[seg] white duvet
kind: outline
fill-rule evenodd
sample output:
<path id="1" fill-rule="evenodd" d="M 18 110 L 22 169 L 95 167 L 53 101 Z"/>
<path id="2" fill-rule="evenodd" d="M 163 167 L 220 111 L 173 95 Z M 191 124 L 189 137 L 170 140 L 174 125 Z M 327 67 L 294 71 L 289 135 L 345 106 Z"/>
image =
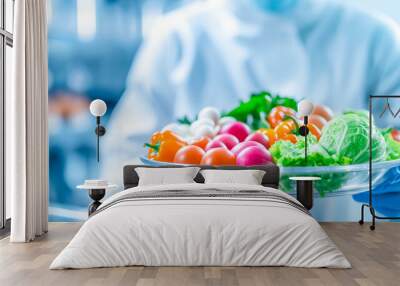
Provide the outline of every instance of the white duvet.
<path id="1" fill-rule="evenodd" d="M 341 252 L 330 239 L 317 222 L 308 214 L 291 205 L 272 200 L 265 200 L 261 198 L 209 197 L 156 198 L 133 200 L 120 200 L 138 192 L 178 190 L 205 191 L 212 189 L 219 191 L 260 190 L 283 197 L 293 202 L 298 203 L 295 199 L 278 190 L 255 185 L 207 184 L 184 184 L 176 185 L 136 187 L 119 193 L 107 199 L 101 206 L 98 213 L 88 219 L 73 239 L 51 264 L 50 269 L 108 267 L 135 265 L 158 266 L 271 266 L 316 267 L 349 268 L 350 264 Z"/>

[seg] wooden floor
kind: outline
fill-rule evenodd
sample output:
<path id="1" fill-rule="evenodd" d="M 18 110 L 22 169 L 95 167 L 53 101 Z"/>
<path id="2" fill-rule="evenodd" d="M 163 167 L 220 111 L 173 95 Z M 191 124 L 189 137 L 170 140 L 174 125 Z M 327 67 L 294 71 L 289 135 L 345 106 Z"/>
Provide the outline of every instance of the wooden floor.
<path id="1" fill-rule="evenodd" d="M 279 285 L 379 285 L 385 286 L 400 285 L 400 224 L 392 223 L 386 223 L 378 224 L 375 233 L 369 230 L 368 225 L 360 226 L 355 223 L 326 223 L 322 225 L 329 235 L 352 263 L 353 268 L 348 270 L 330 269 L 310 269 L 279 267 L 134 267 L 79 270 L 48 270 L 49 264 L 68 242 L 80 227 L 80 223 L 50 223 L 50 229 L 48 234 L 35 242 L 27 244 L 10 244 L 7 238 L 0 241 L 0 285 L 5 286 L 30 285 L 48 285 L 57 286 L 66 285 L 70 286 L 79 285 L 138 285 L 142 286 L 159 285 L 175 286 L 184 285 L 225 285 L 229 286 L 240 285 L 246 286 Z"/>

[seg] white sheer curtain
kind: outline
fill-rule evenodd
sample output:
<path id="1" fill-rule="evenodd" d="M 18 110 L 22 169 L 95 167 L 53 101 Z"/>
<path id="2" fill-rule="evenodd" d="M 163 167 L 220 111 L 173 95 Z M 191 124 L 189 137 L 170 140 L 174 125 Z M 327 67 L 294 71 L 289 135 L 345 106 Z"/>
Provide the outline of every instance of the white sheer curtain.
<path id="1" fill-rule="evenodd" d="M 48 144 L 47 111 L 48 90 L 47 77 L 47 37 L 46 0 L 16 0 L 15 4 L 14 41 L 14 55 L 13 92 L 8 104 L 9 108 L 6 112 L 7 136 L 6 143 L 6 162 L 8 170 L 6 179 L 11 190 L 11 234 L 10 241 L 15 242 L 28 242 L 47 231 L 48 223 Z"/>

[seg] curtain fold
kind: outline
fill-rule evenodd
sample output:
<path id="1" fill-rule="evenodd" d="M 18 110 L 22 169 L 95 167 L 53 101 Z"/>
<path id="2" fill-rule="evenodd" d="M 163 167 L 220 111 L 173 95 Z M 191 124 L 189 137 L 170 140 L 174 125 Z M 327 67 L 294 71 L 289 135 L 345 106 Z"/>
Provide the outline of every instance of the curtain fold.
<path id="1" fill-rule="evenodd" d="M 10 126 L 6 132 L 6 136 L 10 136 L 8 140 L 6 163 L 10 170 L 7 184 L 11 189 L 11 231 L 10 242 L 27 242 L 46 232 L 48 227 L 48 135 L 47 118 L 48 92 L 47 75 L 48 71 L 47 56 L 47 33 L 46 0 L 17 0 L 15 4 L 14 33 L 14 53 L 13 92 L 10 99 L 10 109 L 6 114 L 7 126 Z"/>

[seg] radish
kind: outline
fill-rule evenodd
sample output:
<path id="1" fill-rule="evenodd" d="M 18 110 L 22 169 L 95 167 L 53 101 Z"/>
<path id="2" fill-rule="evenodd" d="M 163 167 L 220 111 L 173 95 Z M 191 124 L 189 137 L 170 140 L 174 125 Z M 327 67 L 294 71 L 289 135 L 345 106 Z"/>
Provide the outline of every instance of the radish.
<path id="1" fill-rule="evenodd" d="M 209 142 L 206 146 L 205 151 L 209 151 L 208 150 L 216 148 L 220 148 L 220 147 L 228 149 L 224 143 L 220 141 L 217 141 L 213 140 Z"/>
<path id="2" fill-rule="evenodd" d="M 229 116 L 225 117 L 222 117 L 219 121 L 219 125 L 222 127 L 230 123 L 232 123 L 238 121 L 234 118 Z"/>
<path id="3" fill-rule="evenodd" d="M 245 149 L 249 147 L 256 146 L 263 148 L 265 148 L 264 145 L 260 144 L 259 142 L 251 141 L 245 141 L 238 144 L 231 150 L 235 155 L 236 156 Z"/>
<path id="4" fill-rule="evenodd" d="M 257 146 L 251 146 L 246 148 L 239 153 L 236 158 L 236 165 L 243 166 L 249 166 L 264 165 L 273 162 L 273 161 L 272 157 L 270 153 L 266 148 Z"/>
<path id="5" fill-rule="evenodd" d="M 252 141 L 260 143 L 268 149 L 270 148 L 270 145 L 269 138 L 265 135 L 259 132 L 255 132 L 246 137 L 245 141 Z"/>
<path id="6" fill-rule="evenodd" d="M 215 141 L 219 141 L 223 143 L 224 143 L 225 146 L 230 150 L 238 144 L 239 144 L 239 140 L 234 136 L 230 134 L 219 134 L 221 135 L 217 135 L 213 140 Z"/>
<path id="7" fill-rule="evenodd" d="M 245 123 L 239 122 L 233 122 L 228 124 L 227 124 L 221 129 L 220 134 L 230 134 L 235 136 L 241 142 L 245 140 L 246 138 L 250 133 L 250 129 Z"/>

